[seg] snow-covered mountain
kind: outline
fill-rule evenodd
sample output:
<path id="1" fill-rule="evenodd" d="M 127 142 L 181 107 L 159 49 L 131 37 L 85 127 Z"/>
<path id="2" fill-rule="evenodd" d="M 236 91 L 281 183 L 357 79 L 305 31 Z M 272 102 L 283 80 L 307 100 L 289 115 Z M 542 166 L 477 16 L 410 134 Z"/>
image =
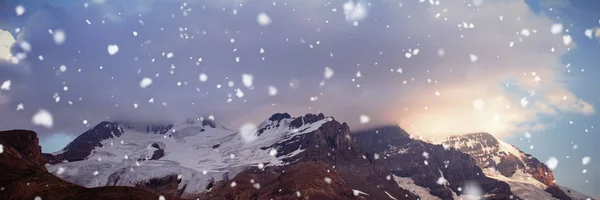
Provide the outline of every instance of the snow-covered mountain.
<path id="1" fill-rule="evenodd" d="M 511 186 L 511 191 L 521 198 L 526 199 L 538 198 L 543 196 L 546 199 L 566 199 L 568 198 L 580 200 L 593 199 L 591 198 L 561 186 L 557 185 L 552 172 L 546 165 L 531 155 L 524 152 L 510 144 L 496 138 L 492 135 L 488 133 L 473 133 L 464 135 L 450 137 L 441 142 L 446 148 L 450 147 L 470 155 L 476 160 L 477 166 L 482 168 L 486 176 L 506 182 Z"/>
<path id="2" fill-rule="evenodd" d="M 261 124 L 259 131 L 251 133 L 247 137 L 237 132 L 218 127 L 211 123 L 186 123 L 174 125 L 139 126 L 127 124 L 108 122 L 101 123 L 79 136 L 62 151 L 52 156 L 45 155 L 52 165 L 47 166 L 49 171 L 70 182 L 87 187 L 95 187 L 107 185 L 135 186 L 153 178 L 161 178 L 176 174 L 179 181 L 179 192 L 183 194 L 191 194 L 203 192 L 210 183 L 222 180 L 252 166 L 279 165 L 285 164 L 284 160 L 302 151 L 298 149 L 284 152 L 271 146 L 318 129 L 322 124 L 332 120 L 332 118 L 324 118 L 314 121 L 299 121 L 289 117 L 265 121 Z M 248 138 L 254 141 L 248 143 Z"/>
<path id="3" fill-rule="evenodd" d="M 124 122 L 103 122 L 83 133 L 59 152 L 43 155 L 48 171 L 70 182 L 87 187 L 112 186 L 128 186 L 147 189 L 170 196 L 188 199 L 213 199 L 250 198 L 267 199 L 277 196 L 284 198 L 294 198 L 303 195 L 328 199 L 553 199 L 587 199 L 588 197 L 554 183 L 552 173 L 543 163 L 514 147 L 499 140 L 488 134 L 474 134 L 449 138 L 442 144 L 434 144 L 413 138 L 398 126 L 388 126 L 352 133 L 349 126 L 323 114 L 292 117 L 286 113 L 278 113 L 256 126 L 243 126 L 241 132 L 229 130 L 208 120 L 189 120 L 180 124 L 151 124 Z"/>

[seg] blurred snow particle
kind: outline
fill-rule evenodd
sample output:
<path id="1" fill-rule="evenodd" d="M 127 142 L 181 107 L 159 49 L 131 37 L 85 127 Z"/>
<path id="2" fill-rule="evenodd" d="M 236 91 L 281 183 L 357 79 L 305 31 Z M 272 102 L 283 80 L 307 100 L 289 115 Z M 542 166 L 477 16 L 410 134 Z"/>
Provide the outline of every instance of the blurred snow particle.
<path id="1" fill-rule="evenodd" d="M 161 200 L 165 200 L 165 197 L 161 195 L 160 195 L 158 199 Z"/>
<path id="2" fill-rule="evenodd" d="M 593 31 L 592 29 L 588 29 L 584 31 L 584 35 L 590 39 L 594 38 L 593 37 Z"/>
<path id="3" fill-rule="evenodd" d="M 408 52 L 406 53 L 405 54 L 406 59 L 407 58 L 411 58 L 412 56 L 412 54 Z"/>
<path id="4" fill-rule="evenodd" d="M 100 173 L 98 171 L 94 171 L 93 174 L 95 176 L 96 176 Z"/>
<path id="5" fill-rule="evenodd" d="M 570 35 L 564 35 L 563 37 L 563 41 L 564 45 L 569 45 L 572 41 L 572 39 Z"/>
<path id="6" fill-rule="evenodd" d="M 474 101 L 473 104 L 473 108 L 477 111 L 482 111 L 484 109 L 485 105 L 484 101 L 482 99 L 478 99 Z"/>
<path id="7" fill-rule="evenodd" d="M 82 124 L 83 123 L 85 125 L 89 124 L 88 123 L 88 121 L 87 120 L 83 120 Z"/>
<path id="8" fill-rule="evenodd" d="M 592 159 L 588 156 L 587 156 L 583 158 L 582 159 L 582 164 L 585 165 L 589 164 L 591 160 Z"/>
<path id="9" fill-rule="evenodd" d="M 22 16 L 25 12 L 26 10 L 24 6 L 23 5 L 19 5 L 15 7 L 15 12 L 17 16 Z"/>
<path id="10" fill-rule="evenodd" d="M 52 128 L 53 124 L 53 119 L 51 113 L 43 109 L 40 109 L 32 118 L 32 122 L 34 125 L 41 126 L 48 128 Z"/>
<path id="11" fill-rule="evenodd" d="M 296 196 L 299 197 L 301 196 L 301 193 L 298 191 L 296 191 Z"/>
<path id="12" fill-rule="evenodd" d="M 360 116 L 359 120 L 361 124 L 365 124 L 369 122 L 370 120 L 369 116 L 365 115 L 360 115 Z"/>
<path id="13" fill-rule="evenodd" d="M 269 87 L 268 85 L 268 95 L 271 96 L 275 96 L 277 93 L 278 92 L 276 87 L 270 85 Z"/>
<path id="14" fill-rule="evenodd" d="M 272 148 L 269 152 L 269 155 L 272 156 L 276 156 L 277 154 L 277 150 L 273 149 Z"/>
<path id="15" fill-rule="evenodd" d="M 199 78 L 200 82 L 206 82 L 208 78 L 208 77 L 205 73 L 201 73 L 200 75 L 199 73 Z"/>
<path id="16" fill-rule="evenodd" d="M 114 44 L 110 44 L 112 45 L 108 45 L 107 50 L 110 56 L 111 55 L 116 55 L 114 54 L 118 53 L 119 49 L 118 45 Z"/>
<path id="17" fill-rule="evenodd" d="M 165 56 L 169 59 L 171 58 L 175 55 L 171 52 L 170 52 Z"/>
<path id="18" fill-rule="evenodd" d="M 332 70 L 330 67 L 326 67 L 324 73 L 325 80 L 326 79 L 330 79 L 334 74 L 333 68 Z"/>
<path id="19" fill-rule="evenodd" d="M 253 75 L 249 74 L 242 74 L 242 80 L 244 85 L 249 88 L 252 87 L 253 83 Z"/>
<path id="20" fill-rule="evenodd" d="M 19 45 L 21 48 L 22 49 L 26 52 L 27 52 L 31 51 L 31 44 L 26 41 L 21 41 L 19 44 Z"/>
<path id="21" fill-rule="evenodd" d="M 353 188 L 353 194 L 354 196 L 358 196 L 360 193 L 360 191 L 358 190 L 354 190 Z"/>
<path id="22" fill-rule="evenodd" d="M 243 140 L 248 143 L 253 141 L 256 139 L 256 135 L 255 134 L 257 130 L 257 128 L 255 124 L 251 123 L 246 123 L 242 125 L 239 130 L 240 132 L 240 134 Z"/>
<path id="23" fill-rule="evenodd" d="M 137 36 L 139 34 L 135 31 L 134 30 L 132 34 L 134 35 L 132 36 Z"/>
<path id="24" fill-rule="evenodd" d="M 65 169 L 66 168 L 60 167 L 59 167 L 56 172 L 57 175 L 60 175 L 64 173 Z"/>
<path id="25" fill-rule="evenodd" d="M 237 185 L 235 181 L 233 181 L 230 185 L 232 188 L 236 186 Z"/>
<path id="26" fill-rule="evenodd" d="M 65 42 L 66 38 L 66 35 L 64 31 L 60 29 L 59 29 L 52 31 L 53 33 L 53 37 L 55 44 L 60 45 L 61 45 Z"/>
<path id="27" fill-rule="evenodd" d="M 445 54 L 445 50 L 443 48 L 439 48 L 441 49 L 438 49 L 437 53 L 439 57 L 443 57 Z"/>
<path id="28" fill-rule="evenodd" d="M 473 54 L 470 54 L 469 57 L 471 62 L 476 62 L 478 59 L 477 55 Z"/>
<path id="29" fill-rule="evenodd" d="M 258 14 L 257 19 L 258 24 L 262 26 L 266 26 L 270 25 L 272 21 L 271 20 L 271 19 L 266 13 L 262 12 Z"/>
<path id="30" fill-rule="evenodd" d="M 481 198 L 483 194 L 482 190 L 481 189 L 477 183 L 473 182 L 471 183 L 467 183 L 462 190 L 464 191 L 461 193 L 468 197 L 463 198 L 463 200 L 477 200 Z"/>
<path id="31" fill-rule="evenodd" d="M 448 181 L 443 177 L 441 177 L 435 182 L 439 185 L 443 185 Z"/>
<path id="32" fill-rule="evenodd" d="M 18 104 L 16 109 L 17 111 L 24 110 L 24 106 L 23 103 L 19 103 L 21 104 Z"/>
<path id="33" fill-rule="evenodd" d="M 238 87 L 236 90 L 236 95 L 238 98 L 242 98 L 244 95 L 244 94 Z"/>
<path id="34" fill-rule="evenodd" d="M 325 177 L 324 180 L 327 184 L 331 184 L 332 180 L 331 178 L 327 177 Z"/>
<path id="35" fill-rule="evenodd" d="M 3 153 L 3 149 L 4 151 L 3 147 L 3 146 L 4 145 L 0 144 L 0 154 Z"/>
<path id="36" fill-rule="evenodd" d="M 3 82 L 0 86 L 0 90 L 4 90 L 9 91 L 11 88 L 11 80 L 7 80 Z"/>
<path id="37" fill-rule="evenodd" d="M 526 37 L 530 36 L 530 31 L 527 29 L 522 29 L 521 31 L 521 35 Z"/>
<path id="38" fill-rule="evenodd" d="M 139 84 L 141 88 L 145 88 L 151 85 L 152 83 L 152 79 L 151 79 L 147 77 L 146 77 L 142 79 Z"/>
<path id="39" fill-rule="evenodd" d="M 545 164 L 550 168 L 548 169 L 554 170 L 557 166 L 559 162 L 557 158 L 555 157 L 550 157 L 546 162 Z"/>
<path id="40" fill-rule="evenodd" d="M 563 25 L 559 23 L 554 24 L 552 25 L 550 30 L 553 35 L 556 35 L 562 33 L 563 29 Z"/>
<path id="41" fill-rule="evenodd" d="M 36 200 L 42 200 L 42 198 L 38 196 L 37 196 L 33 199 Z"/>
<path id="42" fill-rule="evenodd" d="M 521 106 L 523 107 L 527 107 L 527 106 L 529 103 L 528 99 L 525 97 L 523 97 L 520 101 Z"/>
<path id="43" fill-rule="evenodd" d="M 349 0 L 349 1 L 343 4 L 343 8 L 346 21 L 359 21 L 364 19 L 367 15 L 367 9 L 361 2 L 355 3 L 351 0 Z"/>
<path id="44" fill-rule="evenodd" d="M 67 68 L 65 65 L 61 65 L 59 68 L 60 72 L 66 72 Z"/>
<path id="45" fill-rule="evenodd" d="M 264 164 L 262 163 L 260 163 L 256 166 L 260 169 L 263 169 L 264 168 Z"/>

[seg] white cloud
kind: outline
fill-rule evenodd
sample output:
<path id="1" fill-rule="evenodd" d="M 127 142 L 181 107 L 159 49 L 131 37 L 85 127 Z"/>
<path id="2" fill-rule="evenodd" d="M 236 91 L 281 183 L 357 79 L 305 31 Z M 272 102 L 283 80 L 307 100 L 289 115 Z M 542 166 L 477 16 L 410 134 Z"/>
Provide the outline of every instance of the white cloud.
<path id="1" fill-rule="evenodd" d="M 11 52 L 11 47 L 15 44 L 16 40 L 15 39 L 10 32 L 0 29 L 0 61 L 7 61 L 11 60 L 13 56 Z"/>

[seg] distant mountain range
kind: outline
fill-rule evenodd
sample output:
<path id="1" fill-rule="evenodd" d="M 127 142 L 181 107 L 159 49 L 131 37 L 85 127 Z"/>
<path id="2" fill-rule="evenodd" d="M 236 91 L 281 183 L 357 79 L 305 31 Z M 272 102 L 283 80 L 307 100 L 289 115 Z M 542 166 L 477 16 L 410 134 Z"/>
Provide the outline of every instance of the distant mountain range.
<path id="1" fill-rule="evenodd" d="M 0 199 L 85 199 L 286 199 L 423 199 L 575 199 L 579 200 L 592 199 L 571 189 L 556 184 L 551 170 L 534 157 L 486 133 L 478 133 L 451 137 L 435 143 L 414 139 L 399 126 L 388 126 L 352 133 L 349 126 L 323 114 L 293 117 L 286 113 L 277 113 L 257 126 L 241 132 L 229 130 L 209 120 L 189 120 L 181 124 L 139 124 L 128 122 L 102 122 L 77 137 L 62 150 L 51 154 L 41 154 L 35 132 L 20 130 L 0 132 L 0 141 L 3 151 L 0 156 Z"/>

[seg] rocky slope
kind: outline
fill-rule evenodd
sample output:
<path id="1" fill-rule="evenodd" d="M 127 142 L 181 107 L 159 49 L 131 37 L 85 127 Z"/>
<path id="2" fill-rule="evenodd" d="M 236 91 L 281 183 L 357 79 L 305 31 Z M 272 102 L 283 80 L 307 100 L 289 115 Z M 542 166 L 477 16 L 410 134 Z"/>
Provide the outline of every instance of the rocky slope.
<path id="1" fill-rule="evenodd" d="M 552 171 L 543 163 L 534 157 L 509 144 L 498 139 L 488 133 L 474 133 L 465 135 L 449 137 L 442 143 L 445 145 L 470 155 L 475 159 L 478 166 L 485 170 L 487 175 L 491 177 L 498 177 L 502 179 L 512 180 L 516 182 L 522 182 L 532 184 L 549 193 L 555 198 L 560 199 L 567 199 L 571 198 L 556 184 Z"/>
<path id="2" fill-rule="evenodd" d="M 412 139 L 409 134 L 397 126 L 389 126 L 358 132 L 353 136 L 361 150 L 369 153 L 368 159 L 373 163 L 379 163 L 387 169 L 391 170 L 394 175 L 401 178 L 408 178 L 412 182 L 432 195 L 441 199 L 451 199 L 460 198 L 464 195 L 475 196 L 484 196 L 488 199 L 509 199 L 514 197 L 510 190 L 509 185 L 501 181 L 486 177 L 483 172 L 477 165 L 475 160 L 467 154 L 451 149 L 446 149 L 441 145 L 435 145 L 423 141 Z M 466 189 L 472 187 L 476 187 L 478 191 L 470 191 Z"/>
<path id="3" fill-rule="evenodd" d="M 158 199 L 160 195 L 140 188 L 120 187 L 108 187 L 86 188 L 72 184 L 57 177 L 49 173 L 44 166 L 41 155 L 41 149 L 38 143 L 37 133 L 23 130 L 0 131 L 0 143 L 2 151 L 0 151 L 0 192 L 0 199 L 32 199 L 39 197 L 42 199 L 141 199 Z M 164 194 L 164 197 L 173 199 L 175 198 Z"/>

